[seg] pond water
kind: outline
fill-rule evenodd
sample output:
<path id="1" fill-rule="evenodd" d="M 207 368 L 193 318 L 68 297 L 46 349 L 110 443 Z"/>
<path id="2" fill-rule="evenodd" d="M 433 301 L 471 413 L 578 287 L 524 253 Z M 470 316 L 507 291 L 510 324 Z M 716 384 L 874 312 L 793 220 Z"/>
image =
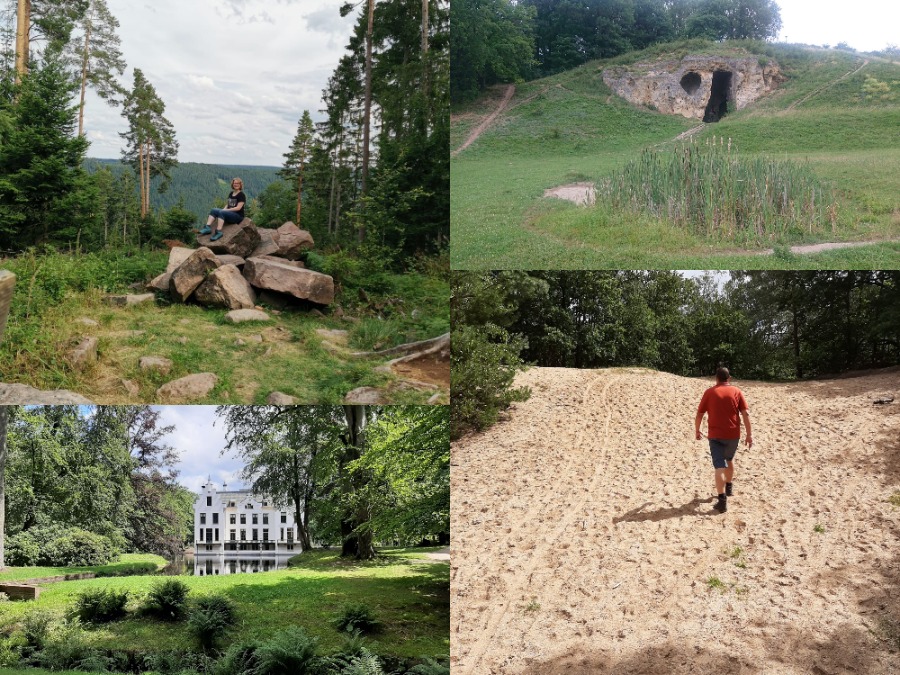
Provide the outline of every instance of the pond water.
<path id="1" fill-rule="evenodd" d="M 190 554 L 176 557 L 162 572 L 166 575 L 209 576 L 265 572 L 286 569 L 289 556 L 252 557 L 232 555 L 197 556 Z"/>

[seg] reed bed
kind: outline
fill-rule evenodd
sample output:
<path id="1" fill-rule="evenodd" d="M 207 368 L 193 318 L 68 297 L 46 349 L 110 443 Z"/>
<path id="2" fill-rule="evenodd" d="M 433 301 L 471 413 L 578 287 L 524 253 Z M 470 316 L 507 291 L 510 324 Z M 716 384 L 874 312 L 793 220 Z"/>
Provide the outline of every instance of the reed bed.
<path id="1" fill-rule="evenodd" d="M 704 143 L 686 143 L 666 152 L 645 148 L 639 159 L 631 161 L 618 173 L 598 186 L 598 201 L 602 199 L 617 209 L 649 214 L 696 234 L 731 240 L 772 240 L 785 235 L 834 231 L 838 216 L 838 202 L 834 191 L 822 184 L 808 166 L 772 158 L 740 156 L 730 141 L 713 136 Z"/>

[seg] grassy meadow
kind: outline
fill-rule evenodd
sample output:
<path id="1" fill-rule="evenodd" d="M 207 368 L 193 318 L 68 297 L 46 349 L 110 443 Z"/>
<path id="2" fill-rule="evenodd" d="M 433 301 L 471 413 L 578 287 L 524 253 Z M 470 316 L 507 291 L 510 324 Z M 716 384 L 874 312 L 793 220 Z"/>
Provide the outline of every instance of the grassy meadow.
<path id="1" fill-rule="evenodd" d="M 370 649 L 378 654 L 404 658 L 437 657 L 449 653 L 449 565 L 445 562 L 420 559 L 425 549 L 389 549 L 372 562 L 342 560 L 337 551 L 311 550 L 296 559 L 295 566 L 282 571 L 214 576 L 178 576 L 190 589 L 188 601 L 212 594 L 225 596 L 237 606 L 237 624 L 226 633 L 227 641 L 263 639 L 288 626 L 298 626 L 318 641 L 322 654 L 341 650 L 346 638 L 331 623 L 346 605 L 363 604 L 369 607 L 383 628 L 367 639 Z M 196 650 L 196 644 L 181 622 L 162 622 L 135 614 L 151 587 L 167 577 L 146 575 L 60 582 L 45 585 L 37 602 L 0 602 L 0 633 L 9 636 L 20 630 L 25 615 L 40 608 L 61 617 L 74 605 L 76 595 L 97 588 L 129 591 L 128 615 L 125 619 L 85 628 L 85 638 L 94 648 L 146 653 Z"/>
<path id="2" fill-rule="evenodd" d="M 224 321 L 227 311 L 188 304 L 169 304 L 166 297 L 131 307 L 112 307 L 103 298 L 109 292 L 128 292 L 128 285 L 151 278 L 165 268 L 165 252 L 124 255 L 111 253 L 85 255 L 27 254 L 2 264 L 18 276 L 7 332 L 0 346 L 0 382 L 26 384 L 41 389 L 70 389 L 98 403 L 157 402 L 156 390 L 167 382 L 193 373 L 214 372 L 220 380 L 206 398 L 192 403 L 264 403 L 270 392 L 281 391 L 305 403 L 337 403 L 352 389 L 363 386 L 386 389 L 395 403 L 425 403 L 434 392 L 402 388 L 395 376 L 375 371 L 390 358 L 354 358 L 350 352 L 386 349 L 398 344 L 435 337 L 449 330 L 448 283 L 444 273 L 424 265 L 422 270 L 404 273 L 375 272 L 345 258 L 334 276 L 340 285 L 336 303 L 326 315 L 264 306 L 271 321 L 233 324 Z M 76 369 L 66 359 L 67 352 L 88 334 L 99 338 L 98 360 Z M 141 356 L 165 357 L 174 363 L 169 374 L 139 368 Z M 347 331 L 346 344 L 335 346 L 316 332 L 320 329 Z M 137 386 L 137 394 L 129 393 L 122 380 L 129 380 Z M 94 326 L 84 325 L 83 318 L 98 323 Z"/>
<path id="3" fill-rule="evenodd" d="M 519 85 L 507 109 L 476 142 L 451 160 L 452 265 L 454 269 L 493 268 L 891 268 L 900 263 L 900 242 L 879 243 L 812 254 L 791 254 L 789 246 L 823 242 L 899 240 L 900 232 L 900 65 L 862 55 L 787 45 L 743 43 L 724 46 L 694 41 L 657 46 L 642 52 L 590 63 L 558 75 Z M 694 148 L 731 141 L 731 156 L 742 164 L 777 163 L 789 177 L 806 174 L 815 186 L 811 219 L 782 226 L 772 219 L 767 227 L 693 228 L 649 209 L 629 207 L 605 198 L 600 188 L 596 205 L 587 208 L 543 196 L 544 190 L 573 182 L 614 183 L 645 150 L 667 155 L 677 151 L 676 136 L 699 125 L 698 121 L 638 107 L 617 96 L 601 81 L 604 66 L 703 53 L 738 55 L 749 48 L 762 60 L 776 58 L 788 80 L 773 93 L 693 135 Z M 504 88 L 498 87 L 477 102 L 452 110 L 451 150 L 460 146 L 479 119 L 497 104 Z M 726 207 L 727 191 L 709 190 L 710 211 Z M 722 176 L 703 174 L 713 186 Z M 735 205 L 740 221 L 743 206 Z"/>

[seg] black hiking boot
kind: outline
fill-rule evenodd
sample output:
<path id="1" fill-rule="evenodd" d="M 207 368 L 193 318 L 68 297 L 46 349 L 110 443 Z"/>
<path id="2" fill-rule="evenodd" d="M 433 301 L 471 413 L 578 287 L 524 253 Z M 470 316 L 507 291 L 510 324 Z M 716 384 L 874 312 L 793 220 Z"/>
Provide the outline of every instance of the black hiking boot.
<path id="1" fill-rule="evenodd" d="M 719 496 L 716 503 L 713 508 L 721 513 L 725 513 L 727 510 L 727 498 L 724 496 Z"/>
<path id="2" fill-rule="evenodd" d="M 725 489 L 726 487 L 725 493 L 726 497 L 730 497 L 733 496 L 733 488 L 732 483 L 726 483 Z"/>

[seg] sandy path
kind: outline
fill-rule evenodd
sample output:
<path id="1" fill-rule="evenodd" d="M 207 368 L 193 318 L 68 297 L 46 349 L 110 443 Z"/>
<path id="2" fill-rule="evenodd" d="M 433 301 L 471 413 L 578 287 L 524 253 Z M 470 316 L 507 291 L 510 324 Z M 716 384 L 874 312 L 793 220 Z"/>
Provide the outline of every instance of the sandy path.
<path id="1" fill-rule="evenodd" d="M 871 398 L 900 390 L 898 373 L 803 384 L 740 383 L 748 398 L 755 427 L 755 448 L 738 452 L 734 497 L 725 516 L 713 511 L 712 473 L 706 444 L 691 440 L 694 409 L 709 381 L 629 369 L 595 371 L 532 369 L 518 379 L 533 388 L 532 400 L 515 406 L 508 421 L 452 445 L 452 473 L 451 654 L 453 672 L 465 675 L 636 673 L 900 673 L 900 657 L 872 634 L 890 610 L 900 620 L 900 563 L 896 551 L 900 530 L 900 510 L 885 501 L 900 485 L 900 405 L 872 406 Z M 723 582 L 721 589 L 708 586 L 713 577 Z"/>
<path id="2" fill-rule="evenodd" d="M 494 121 L 506 107 L 513 96 L 515 92 L 515 85 L 508 85 L 503 98 L 494 111 L 472 131 L 462 145 L 451 153 L 451 157 L 455 157 L 471 145 Z"/>

